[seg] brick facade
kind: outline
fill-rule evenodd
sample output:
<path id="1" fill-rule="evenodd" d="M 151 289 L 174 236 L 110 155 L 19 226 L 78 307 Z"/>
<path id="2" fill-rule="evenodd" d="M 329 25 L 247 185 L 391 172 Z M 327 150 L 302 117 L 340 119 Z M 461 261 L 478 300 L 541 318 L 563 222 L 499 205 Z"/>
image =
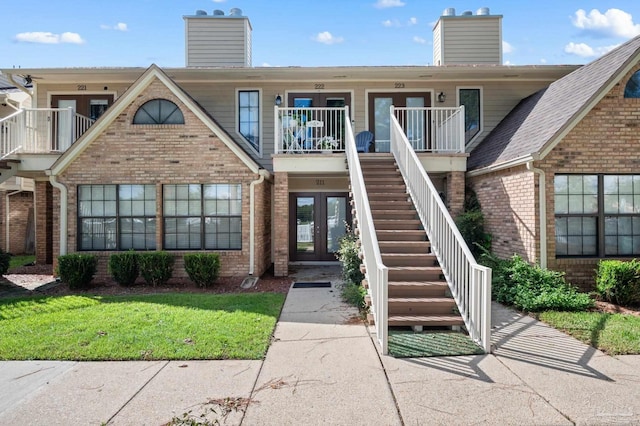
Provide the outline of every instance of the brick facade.
<path id="1" fill-rule="evenodd" d="M 465 187 L 465 173 L 461 171 L 448 172 L 446 179 L 446 193 L 447 207 L 451 215 L 455 219 L 464 209 Z"/>
<path id="2" fill-rule="evenodd" d="M 277 276 L 288 276 L 289 248 L 289 175 L 285 172 L 275 172 L 274 203 L 274 234 L 273 238 L 274 244 L 274 274 Z"/>
<path id="3" fill-rule="evenodd" d="M 194 114 L 159 80 L 154 80 L 139 97 L 119 115 L 111 125 L 88 146 L 57 179 L 68 189 L 68 253 L 77 252 L 77 187 L 83 184 L 154 184 L 156 188 L 156 246 L 158 250 L 162 248 L 163 237 L 162 218 L 162 185 L 171 184 L 241 183 L 242 191 L 242 250 L 216 250 L 221 256 L 221 276 L 246 275 L 249 270 L 250 200 L 250 184 L 260 176 L 253 172 Z M 255 274 L 260 275 L 270 266 L 270 195 L 270 182 L 255 185 L 256 195 L 255 235 L 256 239 L 255 264 Z M 175 103 L 183 112 L 185 125 L 132 125 L 133 118 L 139 107 L 147 101 L 159 98 L 166 99 Z M 110 251 L 93 252 L 100 257 L 97 280 L 107 278 L 106 264 Z M 176 256 L 174 278 L 186 278 L 181 255 L 186 251 L 172 251 Z M 57 207 L 59 201 L 59 192 L 55 191 Z"/>
<path id="4" fill-rule="evenodd" d="M 492 252 L 502 258 L 506 258 L 516 254 L 533 263 L 538 261 L 537 255 L 539 248 L 537 243 L 538 233 L 538 213 L 536 176 L 523 166 L 480 176 L 471 177 L 467 179 L 468 185 L 475 191 L 482 208 L 485 219 L 485 230 L 492 235 Z"/>
<path id="5" fill-rule="evenodd" d="M 35 181 L 35 231 L 36 241 L 35 245 L 36 263 L 41 264 L 52 264 L 54 256 L 53 247 L 53 224 L 54 220 L 53 207 L 53 189 L 51 185 L 48 181 Z"/>
<path id="6" fill-rule="evenodd" d="M 0 191 L 0 211 L 2 215 L 0 219 L 0 247 L 4 250 L 16 255 L 21 254 L 30 254 L 34 253 L 34 240 L 35 236 L 34 219 L 34 196 L 32 191 L 22 191 L 9 196 L 9 206 L 6 205 L 7 199 L 7 195 L 14 191 Z M 9 237 L 8 246 L 6 241 L 7 223 L 7 207 L 9 210 Z"/>

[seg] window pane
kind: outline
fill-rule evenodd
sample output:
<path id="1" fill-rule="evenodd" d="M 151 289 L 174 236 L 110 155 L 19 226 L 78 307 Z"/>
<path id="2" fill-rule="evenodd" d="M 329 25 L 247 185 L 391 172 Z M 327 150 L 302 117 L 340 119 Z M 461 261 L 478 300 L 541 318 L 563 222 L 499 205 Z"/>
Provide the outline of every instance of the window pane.
<path id="1" fill-rule="evenodd" d="M 583 177 L 584 187 L 584 193 L 586 194 L 590 194 L 597 195 L 598 191 L 598 177 L 594 175 L 588 175 Z"/>
<path id="2" fill-rule="evenodd" d="M 460 89 L 459 94 L 460 102 L 465 108 L 465 142 L 469 142 L 480 130 L 480 107 L 480 89 Z"/>
<path id="3" fill-rule="evenodd" d="M 604 212 L 607 213 L 618 213 L 619 209 L 618 211 L 619 204 L 617 195 L 604 195 Z"/>
<path id="4" fill-rule="evenodd" d="M 260 147 L 259 134 L 260 123 L 259 92 L 257 91 L 240 91 L 238 98 L 238 130 L 243 137 L 258 151 Z"/>
<path id="5" fill-rule="evenodd" d="M 555 213 L 558 214 L 565 214 L 569 212 L 569 201 L 568 196 L 564 195 L 556 195 L 555 200 Z"/>
<path id="6" fill-rule="evenodd" d="M 554 188 L 555 194 L 568 194 L 568 176 L 564 175 L 556 175 L 554 178 Z"/>

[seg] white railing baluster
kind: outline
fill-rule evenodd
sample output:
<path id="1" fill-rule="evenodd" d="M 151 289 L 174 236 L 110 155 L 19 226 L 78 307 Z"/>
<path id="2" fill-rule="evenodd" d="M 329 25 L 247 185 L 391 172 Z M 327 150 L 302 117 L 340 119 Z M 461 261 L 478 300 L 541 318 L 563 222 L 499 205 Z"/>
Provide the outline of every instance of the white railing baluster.
<path id="1" fill-rule="evenodd" d="M 433 184 L 424 170 L 397 117 L 398 109 L 392 107 L 390 111 L 391 119 L 391 151 L 395 158 L 415 207 L 430 241 L 432 250 L 436 255 L 469 334 L 472 339 L 482 346 L 486 353 L 490 353 L 491 301 L 491 269 L 477 264 Z M 455 114 L 436 117 L 442 127 L 462 138 L 462 146 L 464 146 L 464 135 L 454 130 L 461 128 L 452 119 L 459 113 L 464 118 L 464 110 L 458 109 Z M 461 147 L 456 140 L 452 146 Z M 443 150 L 442 146 L 434 149 Z"/>
<path id="2" fill-rule="evenodd" d="M 274 153 L 316 153 L 329 151 L 334 152 L 344 152 L 346 143 L 346 128 L 352 125 L 347 119 L 348 107 L 328 107 L 324 108 L 312 107 L 280 107 L 276 106 L 274 110 Z"/>
<path id="3" fill-rule="evenodd" d="M 464 153 L 465 148 L 464 129 L 464 106 L 454 108 L 432 107 L 394 107 L 393 113 L 414 151 L 419 152 L 450 153 Z"/>

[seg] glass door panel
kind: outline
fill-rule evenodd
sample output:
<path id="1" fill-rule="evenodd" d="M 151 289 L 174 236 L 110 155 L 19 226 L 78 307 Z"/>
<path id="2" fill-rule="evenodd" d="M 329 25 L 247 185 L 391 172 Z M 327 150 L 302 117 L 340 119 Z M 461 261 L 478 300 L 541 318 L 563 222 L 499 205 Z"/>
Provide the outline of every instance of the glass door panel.
<path id="1" fill-rule="evenodd" d="M 406 117 L 406 123 L 405 125 L 407 137 L 412 146 L 416 150 L 423 150 L 426 148 L 425 137 L 425 110 L 409 110 Z M 424 97 L 406 97 L 406 106 L 409 108 L 423 108 L 425 105 L 425 101 Z"/>
<path id="2" fill-rule="evenodd" d="M 374 100 L 374 129 L 375 151 L 378 152 L 390 152 L 390 108 L 393 103 L 393 99 L 390 97 L 376 97 Z"/>
<path id="3" fill-rule="evenodd" d="M 296 253 L 299 254 L 312 254 L 316 252 L 315 243 L 315 229 L 314 227 L 316 211 L 315 207 L 316 203 L 315 197 L 296 197 Z"/>

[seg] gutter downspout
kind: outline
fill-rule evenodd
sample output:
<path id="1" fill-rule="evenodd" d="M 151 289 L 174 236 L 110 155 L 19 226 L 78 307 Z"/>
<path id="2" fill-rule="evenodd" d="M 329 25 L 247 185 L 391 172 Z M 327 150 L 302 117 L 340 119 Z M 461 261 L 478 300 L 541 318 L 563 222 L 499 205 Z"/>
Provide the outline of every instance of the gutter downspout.
<path id="1" fill-rule="evenodd" d="M 6 194 L 5 209 L 6 209 L 5 218 L 6 225 L 5 228 L 5 250 L 8 254 L 10 251 L 10 218 L 9 197 L 16 194 L 23 192 L 23 190 L 17 190 Z"/>
<path id="2" fill-rule="evenodd" d="M 539 178 L 539 205 L 540 227 L 539 231 L 540 241 L 540 268 L 547 268 L 547 232 L 546 228 L 547 224 L 546 209 L 546 196 L 545 175 L 544 171 L 533 166 L 533 161 L 528 161 L 526 164 L 527 169 L 535 174 L 537 174 Z"/>
<path id="3" fill-rule="evenodd" d="M 49 180 L 52 186 L 60 191 L 60 221 L 59 225 L 60 235 L 59 237 L 60 241 L 59 255 L 63 255 L 67 254 L 67 217 L 68 193 L 65 185 L 57 181 L 57 176 L 52 174 L 51 170 L 47 170 L 46 173 L 49 174 Z"/>
<path id="4" fill-rule="evenodd" d="M 255 186 L 264 182 L 267 172 L 262 168 L 259 172 L 260 177 L 250 183 L 250 227 L 249 258 L 249 275 L 253 275 L 255 270 L 255 202 Z"/>

